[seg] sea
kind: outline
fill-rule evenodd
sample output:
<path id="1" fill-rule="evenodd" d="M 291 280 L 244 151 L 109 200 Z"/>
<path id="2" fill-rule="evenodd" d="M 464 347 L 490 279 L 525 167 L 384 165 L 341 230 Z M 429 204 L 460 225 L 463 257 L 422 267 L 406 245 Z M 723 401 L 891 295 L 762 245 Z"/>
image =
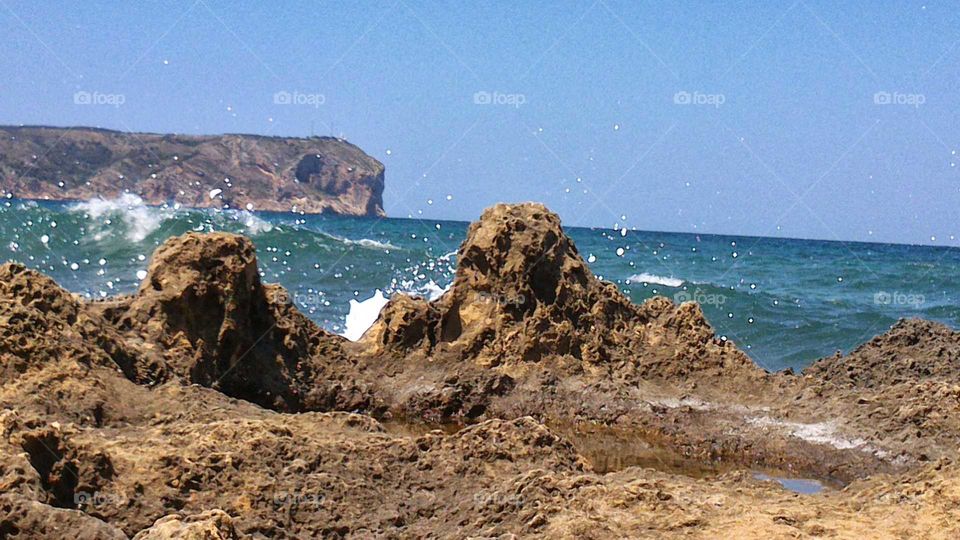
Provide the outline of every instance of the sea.
<path id="1" fill-rule="evenodd" d="M 960 329 L 960 252 L 957 248 L 640 231 L 621 228 L 571 228 L 566 230 L 595 274 L 615 284 L 636 303 L 660 294 L 676 301 L 697 300 L 720 338 L 732 341 L 767 370 L 801 369 L 817 359 L 850 350 L 886 330 L 900 318 L 926 318 Z M 151 252 L 167 238 L 191 231 L 226 231 L 248 235 L 256 244 L 263 281 L 283 284 L 302 311 L 327 330 L 356 340 L 373 321 L 388 296 L 400 292 L 436 299 L 450 285 L 457 265 L 456 252 L 465 235 L 469 223 L 427 219 L 365 218 L 147 206 L 137 196 L 125 195 L 117 199 L 80 202 L 39 202 L 5 198 L 0 206 L 0 260 L 17 261 L 52 276 L 62 287 L 92 299 L 133 292 L 145 275 Z"/>

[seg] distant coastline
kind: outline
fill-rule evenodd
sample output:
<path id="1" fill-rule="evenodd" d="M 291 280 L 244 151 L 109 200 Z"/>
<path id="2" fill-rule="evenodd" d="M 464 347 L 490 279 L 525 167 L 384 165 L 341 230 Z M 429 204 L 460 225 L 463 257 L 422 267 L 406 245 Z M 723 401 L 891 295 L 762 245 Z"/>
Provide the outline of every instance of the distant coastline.
<path id="1" fill-rule="evenodd" d="M 229 134 L 204 136 L 123 132 L 88 127 L 0 126 L 0 189 L 19 199 L 43 201 L 84 201 L 96 198 L 113 199 L 127 192 L 139 196 L 147 205 L 160 206 L 170 202 L 193 208 L 231 208 L 251 210 L 361 216 L 383 216 L 384 165 L 345 140 L 329 137 L 295 138 Z"/>

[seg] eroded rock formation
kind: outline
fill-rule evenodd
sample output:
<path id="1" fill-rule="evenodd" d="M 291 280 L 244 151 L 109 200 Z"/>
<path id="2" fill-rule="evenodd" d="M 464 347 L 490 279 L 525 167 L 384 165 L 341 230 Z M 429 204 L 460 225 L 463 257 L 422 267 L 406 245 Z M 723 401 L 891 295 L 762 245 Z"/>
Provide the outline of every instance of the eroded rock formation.
<path id="1" fill-rule="evenodd" d="M 470 228 L 451 290 L 435 302 L 397 295 L 360 343 L 350 343 L 317 327 L 291 306 L 282 288 L 261 283 L 252 242 L 227 234 L 191 234 L 171 239 L 156 251 L 139 291 L 129 296 L 87 304 L 42 275 L 14 263 L 0 268 L 0 538 L 126 538 L 503 537 L 584 538 L 635 537 L 956 537 L 960 532 L 960 470 L 954 462 L 960 437 L 957 368 L 960 334 L 932 322 L 906 321 L 845 357 L 824 359 L 797 375 L 759 370 L 732 343 L 716 339 L 698 307 L 657 298 L 634 306 L 614 287 L 593 276 L 554 216 L 540 205 L 497 205 Z M 815 496 L 800 496 L 753 476 L 755 471 L 815 477 L 835 487 Z"/>

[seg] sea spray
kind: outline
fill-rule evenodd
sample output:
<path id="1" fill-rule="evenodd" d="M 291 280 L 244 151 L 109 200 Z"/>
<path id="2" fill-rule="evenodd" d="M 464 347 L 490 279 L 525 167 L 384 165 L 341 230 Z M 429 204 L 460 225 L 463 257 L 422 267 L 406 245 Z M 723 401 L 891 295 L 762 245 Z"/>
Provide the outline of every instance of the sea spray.
<path id="1" fill-rule="evenodd" d="M 698 300 L 718 336 L 734 342 L 768 369 L 800 368 L 839 349 L 848 350 L 886 329 L 900 317 L 923 317 L 960 327 L 960 252 L 945 248 L 726 237 L 633 231 L 627 236 L 611 238 L 608 229 L 567 229 L 585 260 L 592 253 L 591 271 L 618 286 L 637 304 L 659 294 L 677 302 Z M 139 285 L 138 273 L 146 269 L 153 250 L 166 238 L 191 232 L 225 231 L 250 236 L 256 245 L 262 281 L 283 284 L 301 311 L 332 333 L 344 333 L 352 300 L 404 293 L 435 300 L 450 286 L 456 269 L 458 249 L 466 233 L 466 223 L 310 215 L 147 206 L 130 194 L 116 199 L 63 204 L 6 199 L 0 206 L 0 247 L 6 256 L 49 274 L 69 290 L 91 298 L 133 292 Z M 622 258 L 615 255 L 615 248 L 629 246 Z"/>

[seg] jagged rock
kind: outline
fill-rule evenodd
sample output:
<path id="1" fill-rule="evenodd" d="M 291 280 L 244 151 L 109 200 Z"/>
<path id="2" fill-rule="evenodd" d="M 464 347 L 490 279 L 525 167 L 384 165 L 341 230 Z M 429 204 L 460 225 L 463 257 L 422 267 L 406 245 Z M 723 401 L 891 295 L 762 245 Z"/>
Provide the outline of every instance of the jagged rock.
<path id="1" fill-rule="evenodd" d="M 436 303 L 398 295 L 358 345 L 317 329 L 289 303 L 282 288 L 261 283 L 252 242 L 236 235 L 188 233 L 160 246 L 136 295 L 86 304 L 41 275 L 14 264 L 0 269 L 0 538 L 119 538 L 498 537 L 603 538 L 613 537 L 958 536 L 960 470 L 954 463 L 960 431 L 960 388 L 955 360 L 957 334 L 931 323 L 903 323 L 845 358 L 824 360 L 800 376 L 764 373 L 731 343 L 717 340 L 698 307 L 657 297 L 638 306 L 591 274 L 554 216 L 537 204 L 491 208 L 470 230 L 453 288 Z M 841 491 L 804 498 L 752 477 L 757 468 L 843 481 L 874 475 Z M 418 423 L 424 420 L 471 422 L 443 431 Z M 383 424 L 367 415 L 292 410 L 368 411 L 386 419 Z"/>
<path id="2" fill-rule="evenodd" d="M 852 433 L 891 454 L 901 463 L 924 463 L 945 456 L 953 456 L 960 434 L 960 334 L 939 323 L 921 320 L 900 320 L 889 330 L 858 347 L 847 356 L 839 355 L 819 360 L 803 371 L 806 384 L 797 397 L 794 409 L 810 409 L 821 415 L 836 414 L 849 425 Z"/>
<path id="3" fill-rule="evenodd" d="M 888 331 L 859 346 L 847 356 L 822 359 L 804 370 L 803 374 L 827 380 L 837 385 L 850 385 L 863 388 L 870 388 L 929 378 L 948 379 L 960 382 L 960 333 L 953 330 L 942 324 L 929 321 L 913 319 L 899 321 Z"/>
<path id="4" fill-rule="evenodd" d="M 43 503 L 8 494 L 0 494 L 0 539 L 31 540 L 45 540 L 67 538 L 79 540 L 128 540 L 128 536 L 121 530 L 94 517 L 79 511 L 53 507 Z"/>
<path id="5" fill-rule="evenodd" d="M 156 522 L 151 528 L 141 532 L 134 536 L 134 540 L 237 540 L 244 538 L 235 530 L 232 518 L 226 513 L 221 510 L 212 510 L 202 513 L 188 516 L 178 515 L 165 516 Z"/>
<path id="6" fill-rule="evenodd" d="M 61 288 L 49 277 L 14 263 L 0 264 L 0 377 L 5 381 L 16 379 L 30 370 L 68 359 L 83 365 L 121 369 L 127 377 L 138 383 L 149 384 L 163 377 L 165 367 L 160 356 L 126 341 L 122 335 L 99 315 L 88 310 L 83 302 Z"/>
<path id="7" fill-rule="evenodd" d="M 620 365 L 645 377 L 681 377 L 698 372 L 729 376 L 735 372 L 761 374 L 761 370 L 731 344 L 718 340 L 696 303 L 676 306 L 662 296 L 636 306 L 612 284 L 596 279 L 562 227 L 559 217 L 538 204 L 499 205 L 485 211 L 478 222 L 472 224 L 458 253 L 458 265 L 452 287 L 435 302 L 398 295 L 384 308 L 378 321 L 362 338 L 375 354 L 450 355 L 486 366 L 535 363 L 553 357 L 566 357 L 592 365 Z"/>
<path id="8" fill-rule="evenodd" d="M 346 363 L 341 346 L 342 338 L 329 334 L 292 307 L 288 294 L 281 286 L 261 284 L 254 246 L 248 238 L 227 233 L 189 234 L 166 241 L 152 257 L 147 274 L 137 293 L 103 309 L 120 329 L 156 344 L 163 351 L 172 370 L 190 382 L 217 388 L 228 394 L 281 410 L 315 408 L 330 398 L 315 386 L 323 363 Z"/>

